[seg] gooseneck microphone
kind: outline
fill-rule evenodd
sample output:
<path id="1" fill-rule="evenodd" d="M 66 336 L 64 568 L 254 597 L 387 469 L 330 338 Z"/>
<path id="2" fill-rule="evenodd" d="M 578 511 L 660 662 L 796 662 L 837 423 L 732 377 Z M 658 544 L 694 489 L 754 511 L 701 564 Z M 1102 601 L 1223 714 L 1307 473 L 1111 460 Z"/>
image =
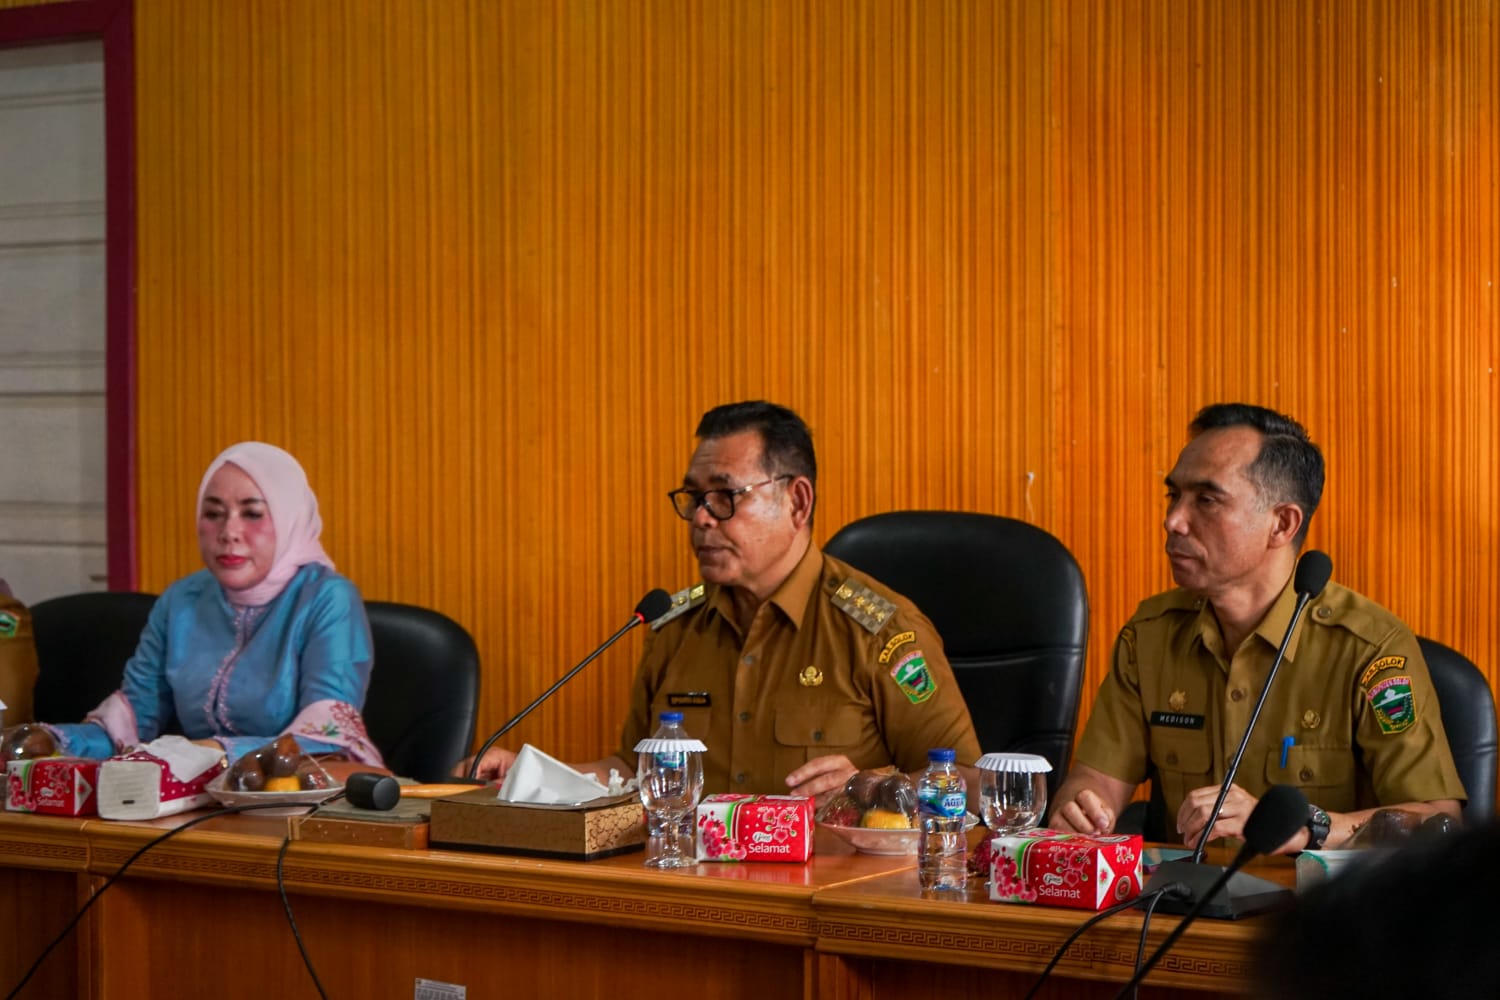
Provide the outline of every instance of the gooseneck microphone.
<path id="1" fill-rule="evenodd" d="M 1202 858 L 1208 841 L 1219 816 L 1269 692 L 1307 605 L 1322 592 L 1331 576 L 1332 566 L 1329 555 L 1312 549 L 1301 556 L 1295 570 L 1293 583 L 1297 598 L 1295 608 L 1236 751 L 1227 768 L 1216 799 L 1199 841 L 1190 859 L 1165 863 L 1159 867 L 1146 889 L 1171 882 L 1186 882 L 1193 891 L 1189 902 L 1165 899 L 1159 907 L 1164 912 L 1181 914 L 1192 909 L 1202 911 L 1202 915 L 1217 919 L 1235 919 L 1261 912 L 1284 902 L 1291 894 L 1290 890 L 1262 879 L 1243 875 L 1230 882 L 1218 877 L 1225 871 L 1219 866 L 1203 865 Z M 1206 900 L 1202 893 L 1211 891 L 1217 898 Z"/>
<path id="2" fill-rule="evenodd" d="M 1157 964 L 1190 924 L 1200 916 L 1216 895 L 1239 871 L 1253 857 L 1273 851 L 1293 836 L 1307 823 L 1308 801 L 1298 788 L 1287 785 L 1273 785 L 1259 801 L 1244 824 L 1244 844 L 1229 866 L 1223 870 L 1213 885 L 1197 899 L 1195 904 L 1136 973 L 1115 996 L 1117 1000 L 1129 994 Z"/>
<path id="3" fill-rule="evenodd" d="M 601 644 L 583 660 L 572 668 L 543 693 L 509 720 L 488 738 L 475 755 L 467 775 L 470 780 L 476 779 L 479 766 L 485 753 L 504 735 L 534 710 L 547 700 L 576 674 L 600 655 L 634 627 L 659 618 L 671 609 L 671 596 L 664 590 L 657 588 L 649 592 L 638 602 L 629 621 Z"/>

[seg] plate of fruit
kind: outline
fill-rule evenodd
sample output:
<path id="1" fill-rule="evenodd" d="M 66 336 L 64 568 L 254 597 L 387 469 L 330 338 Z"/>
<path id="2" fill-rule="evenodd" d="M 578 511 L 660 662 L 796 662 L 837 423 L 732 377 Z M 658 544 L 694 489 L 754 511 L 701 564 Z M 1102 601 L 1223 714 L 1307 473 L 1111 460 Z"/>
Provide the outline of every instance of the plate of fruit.
<path id="1" fill-rule="evenodd" d="M 312 758 L 301 750 L 294 737 L 286 733 L 274 741 L 243 755 L 204 788 L 217 802 L 226 806 L 257 805 L 255 812 L 264 815 L 296 815 L 341 793 L 344 787 Z"/>
<path id="2" fill-rule="evenodd" d="M 917 852 L 919 842 L 917 796 L 914 782 L 906 775 L 892 768 L 859 771 L 847 781 L 842 792 L 830 799 L 817 813 L 818 825 L 827 829 L 862 853 L 885 855 L 911 855 Z M 966 814 L 964 828 L 969 829 L 979 821 L 973 814 Z"/>

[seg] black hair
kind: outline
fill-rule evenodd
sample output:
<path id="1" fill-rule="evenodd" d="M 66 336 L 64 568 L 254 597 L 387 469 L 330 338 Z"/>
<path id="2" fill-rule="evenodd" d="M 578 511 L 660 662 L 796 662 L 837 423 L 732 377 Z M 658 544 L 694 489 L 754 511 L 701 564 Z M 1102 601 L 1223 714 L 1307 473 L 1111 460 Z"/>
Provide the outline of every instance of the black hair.
<path id="1" fill-rule="evenodd" d="M 767 475 L 789 475 L 805 477 L 816 486 L 816 461 L 810 430 L 802 419 L 793 411 L 785 407 L 764 401 L 748 401 L 720 405 L 706 412 L 701 419 L 695 434 L 701 440 L 715 439 L 751 430 L 759 432 L 763 443 L 762 468 Z"/>
<path id="2" fill-rule="evenodd" d="M 1325 475 L 1323 455 L 1300 423 L 1290 417 L 1264 407 L 1241 403 L 1221 403 L 1207 406 L 1200 410 L 1188 428 L 1194 436 L 1209 430 L 1248 427 L 1260 432 L 1263 438 L 1261 451 L 1245 472 L 1265 503 L 1293 502 L 1301 509 L 1304 519 L 1294 542 L 1300 550 L 1321 497 Z"/>

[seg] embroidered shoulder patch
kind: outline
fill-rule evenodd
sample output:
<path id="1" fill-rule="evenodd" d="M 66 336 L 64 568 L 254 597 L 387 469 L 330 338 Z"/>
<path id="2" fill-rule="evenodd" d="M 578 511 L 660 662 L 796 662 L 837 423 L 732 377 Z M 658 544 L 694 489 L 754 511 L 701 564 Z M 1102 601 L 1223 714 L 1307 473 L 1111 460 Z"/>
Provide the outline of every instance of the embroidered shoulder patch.
<path id="1" fill-rule="evenodd" d="M 1361 675 L 1359 683 L 1361 688 L 1368 688 L 1375 676 L 1383 671 L 1403 668 L 1406 662 L 1406 657 L 1399 655 L 1389 655 L 1378 658 L 1368 665 Z"/>
<path id="2" fill-rule="evenodd" d="M 706 585 L 701 582 L 672 594 L 669 610 L 649 624 L 654 631 L 703 603 L 706 598 Z"/>
<path id="3" fill-rule="evenodd" d="M 10 612 L 6 611 L 0 611 L 0 638 L 11 638 L 15 636 L 17 632 L 19 624 L 19 620 L 17 616 Z"/>
<path id="4" fill-rule="evenodd" d="M 851 580 L 839 585 L 831 597 L 832 603 L 851 617 L 872 634 L 878 633 L 897 608 L 894 604 L 868 588 Z"/>
<path id="5" fill-rule="evenodd" d="M 1367 692 L 1367 697 L 1383 734 L 1390 735 L 1407 731 L 1417 720 L 1411 677 L 1399 676 L 1382 681 Z"/>
<path id="6" fill-rule="evenodd" d="M 890 639 L 878 657 L 878 663 L 887 664 L 897 649 L 904 645 L 915 641 L 915 632 L 910 630 L 899 633 Z"/>
<path id="7" fill-rule="evenodd" d="M 911 703 L 919 704 L 929 699 L 936 691 L 936 685 L 926 665 L 925 658 L 920 650 L 913 650 L 902 657 L 890 671 L 890 675 Z"/>

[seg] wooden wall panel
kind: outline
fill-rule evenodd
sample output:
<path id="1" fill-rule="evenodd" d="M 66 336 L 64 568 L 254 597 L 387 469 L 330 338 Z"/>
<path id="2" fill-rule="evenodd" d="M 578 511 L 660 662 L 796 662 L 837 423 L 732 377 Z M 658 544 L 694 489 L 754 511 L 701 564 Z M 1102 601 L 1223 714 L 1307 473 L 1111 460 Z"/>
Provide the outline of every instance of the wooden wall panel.
<path id="1" fill-rule="evenodd" d="M 191 503 L 201 468 L 222 445 L 251 436 L 279 442 L 303 458 L 324 506 L 329 551 L 370 597 L 430 604 L 474 631 L 485 660 L 481 729 L 496 726 L 622 621 L 645 589 L 691 582 L 684 532 L 661 495 L 681 477 L 697 415 L 718 401 L 763 396 L 795 406 L 814 427 L 822 468 L 818 537 L 865 513 L 908 507 L 968 508 L 1026 518 L 1059 535 L 1083 563 L 1094 608 L 1089 690 L 1102 675 L 1113 634 L 1137 601 L 1169 581 L 1160 550 L 1161 480 L 1198 405 L 1235 396 L 1288 409 L 1306 422 L 1331 459 L 1330 486 L 1312 538 L 1334 556 L 1337 575 L 1495 669 L 1496 503 L 1495 471 L 1496 65 L 1500 42 L 1494 2 L 921 2 L 769 0 L 765 2 L 136 0 L 139 87 L 141 585 L 156 589 L 195 566 Z M 512 734 L 569 758 L 612 745 L 640 638 L 634 636 Z"/>

